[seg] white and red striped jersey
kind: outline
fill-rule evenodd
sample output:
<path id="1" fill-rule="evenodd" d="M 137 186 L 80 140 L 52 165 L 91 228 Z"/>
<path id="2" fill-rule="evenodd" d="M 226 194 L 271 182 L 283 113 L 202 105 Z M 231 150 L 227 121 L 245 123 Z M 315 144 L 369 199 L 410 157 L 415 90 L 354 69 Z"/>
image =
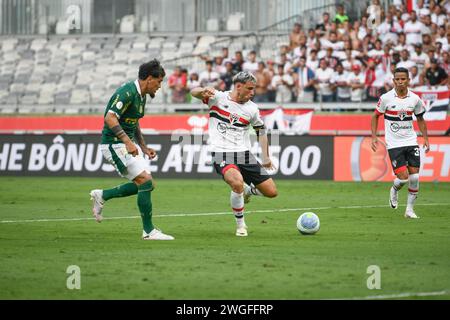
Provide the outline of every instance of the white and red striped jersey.
<path id="1" fill-rule="evenodd" d="M 417 136 L 413 126 L 413 114 L 417 116 L 423 114 L 426 110 L 423 102 L 420 97 L 408 89 L 406 97 L 402 98 L 398 97 L 394 88 L 380 97 L 375 112 L 380 115 L 384 114 L 385 132 L 385 137 L 387 149 L 417 145 Z"/>
<path id="2" fill-rule="evenodd" d="M 216 152 L 240 152 L 250 150 L 251 145 L 250 141 L 249 132 L 250 126 L 255 127 L 262 127 L 264 124 L 260 116 L 258 107 L 255 103 L 251 101 L 241 104 L 231 100 L 229 96 L 230 91 L 221 92 L 216 90 L 215 96 L 203 101 L 203 103 L 208 104 L 209 108 L 209 128 L 208 128 L 211 151 Z"/>

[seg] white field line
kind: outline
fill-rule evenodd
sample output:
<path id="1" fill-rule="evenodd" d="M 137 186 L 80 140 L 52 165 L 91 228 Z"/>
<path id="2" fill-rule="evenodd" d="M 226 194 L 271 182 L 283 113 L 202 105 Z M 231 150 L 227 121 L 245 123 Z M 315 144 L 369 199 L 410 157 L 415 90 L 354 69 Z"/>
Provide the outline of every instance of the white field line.
<path id="1" fill-rule="evenodd" d="M 373 300 L 394 299 L 398 298 L 419 297 L 436 296 L 440 296 L 448 294 L 450 294 L 450 290 L 445 290 L 441 291 L 432 292 L 402 293 L 397 294 L 381 295 L 377 295 L 361 297 L 340 298 L 338 299 L 326 299 L 329 300 Z"/>
<path id="2" fill-rule="evenodd" d="M 282 212 L 298 211 L 317 210 L 342 209 L 354 209 L 373 208 L 390 207 L 387 205 L 366 205 L 364 206 L 349 206 L 329 207 L 331 206 L 323 207 L 316 207 L 294 208 L 277 209 L 265 210 L 260 210 L 246 211 L 246 213 L 259 213 Z M 84 218 L 62 218 L 58 219 L 48 218 L 39 219 L 19 220 L 0 220 L 0 224 L 15 223 L 21 223 L 44 222 L 57 222 L 78 221 L 93 220 L 93 217 L 86 217 Z M 219 212 L 197 213 L 179 213 L 159 215 L 154 215 L 154 217 L 162 218 L 163 217 L 179 217 L 202 216 L 227 215 L 231 214 L 231 211 L 225 212 Z M 135 219 L 142 217 L 138 216 L 120 216 L 118 217 L 109 217 L 103 219 L 105 220 Z M 450 205 L 450 203 L 432 203 L 428 204 L 416 204 L 416 206 L 443 206 Z M 405 205 L 399 205 L 400 207 Z"/>

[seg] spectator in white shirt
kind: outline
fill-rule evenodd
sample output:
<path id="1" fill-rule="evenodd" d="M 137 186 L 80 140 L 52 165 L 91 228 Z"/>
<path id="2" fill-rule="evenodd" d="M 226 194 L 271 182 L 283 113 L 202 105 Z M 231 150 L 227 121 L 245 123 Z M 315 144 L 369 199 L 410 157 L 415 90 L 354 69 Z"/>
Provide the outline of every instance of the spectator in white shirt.
<path id="1" fill-rule="evenodd" d="M 337 34 L 335 31 L 331 32 L 330 31 L 328 39 L 325 39 L 323 38 L 320 40 L 322 45 L 322 48 L 326 49 L 331 48 L 334 50 L 341 50 L 344 48 L 344 44 L 342 41 L 338 41 Z"/>
<path id="2" fill-rule="evenodd" d="M 398 39 L 396 44 L 393 49 L 394 51 L 399 52 L 400 52 L 405 49 L 408 50 L 412 50 L 412 46 L 407 44 L 406 41 L 406 36 L 403 32 L 398 35 Z"/>
<path id="3" fill-rule="evenodd" d="M 276 90 L 276 103 L 287 103 L 291 102 L 292 98 L 292 93 L 291 89 L 294 83 L 293 78 L 288 74 L 284 73 L 285 66 L 280 63 L 277 67 L 279 73 L 272 78 L 272 85 Z"/>
<path id="4" fill-rule="evenodd" d="M 242 66 L 242 70 L 245 71 L 255 74 L 258 69 L 258 64 L 256 61 L 256 52 L 251 50 L 248 56 L 248 61 L 244 62 Z"/>
<path id="5" fill-rule="evenodd" d="M 426 16 L 429 15 L 430 15 L 430 10 L 424 6 L 424 1 L 422 0 L 417 0 L 417 9 L 416 9 L 419 19 L 421 19 Z"/>
<path id="6" fill-rule="evenodd" d="M 326 60 L 321 58 L 320 63 L 320 68 L 316 72 L 316 89 L 321 98 L 321 102 L 333 102 L 333 93 L 331 85 L 331 79 L 334 73 L 333 69 L 329 68 Z"/>
<path id="7" fill-rule="evenodd" d="M 362 66 L 361 62 L 355 58 L 354 51 L 349 49 L 345 51 L 345 55 L 346 55 L 345 59 L 341 60 L 341 63 L 346 71 L 350 72 L 352 70 L 352 66 L 355 65 L 357 65 Z"/>
<path id="8" fill-rule="evenodd" d="M 424 70 L 424 66 L 429 63 L 429 58 L 422 50 L 422 45 L 423 44 L 419 43 L 415 45 L 415 51 L 411 53 L 411 56 L 410 60 L 416 64 L 418 68 L 418 72 L 420 73 Z"/>
<path id="9" fill-rule="evenodd" d="M 396 65 L 398 69 L 399 68 L 402 67 L 407 69 L 409 70 L 413 65 L 414 67 L 415 63 L 409 59 L 409 52 L 405 49 L 403 50 L 402 50 L 400 54 L 401 58 L 401 61 Z"/>
<path id="10" fill-rule="evenodd" d="M 438 36 L 436 37 L 435 42 L 441 42 L 444 48 L 448 47 L 448 41 L 445 26 L 440 26 L 438 30 Z M 448 50 L 443 49 L 446 51 Z"/>
<path id="11" fill-rule="evenodd" d="M 306 65 L 314 72 L 318 69 L 319 65 L 319 60 L 317 57 L 317 52 L 314 48 L 313 51 L 312 49 L 307 57 L 307 60 Z"/>
<path id="12" fill-rule="evenodd" d="M 412 88 L 418 87 L 423 85 L 423 79 L 421 75 L 417 66 L 413 66 L 410 70 L 410 78 L 411 80 L 409 86 Z"/>
<path id="13" fill-rule="evenodd" d="M 220 83 L 220 76 L 218 72 L 213 71 L 213 62 L 209 60 L 205 62 L 206 68 L 206 70 L 201 73 L 200 72 L 199 80 L 202 88 L 203 87 L 214 87 L 215 89 L 219 89 Z"/>
<path id="14" fill-rule="evenodd" d="M 382 41 L 378 39 L 375 42 L 375 47 L 368 52 L 368 57 L 371 58 L 372 58 L 377 61 L 378 64 L 381 60 L 381 58 L 384 54 L 384 51 L 382 47 Z"/>
<path id="15" fill-rule="evenodd" d="M 297 98 L 297 102 L 313 102 L 314 96 L 315 73 L 308 67 L 306 65 L 306 57 L 301 57 L 299 60 L 298 73 L 296 73 L 295 82 L 295 86 Z"/>
<path id="16" fill-rule="evenodd" d="M 403 29 L 399 23 L 395 21 L 394 20 L 391 13 L 387 13 L 385 21 L 377 27 L 377 31 L 381 40 L 383 41 L 383 43 L 389 42 L 396 43 L 398 38 L 398 34 L 403 31 Z"/>
<path id="17" fill-rule="evenodd" d="M 432 22 L 439 26 L 445 26 L 445 25 L 448 20 L 447 16 L 442 12 L 442 8 L 440 5 L 436 5 L 434 8 L 433 12 L 431 15 Z"/>
<path id="18" fill-rule="evenodd" d="M 361 72 L 361 68 L 359 65 L 355 65 L 351 67 L 353 72 L 349 75 L 348 80 L 349 85 L 350 83 L 351 91 L 351 101 L 354 102 L 359 102 L 363 100 L 363 96 L 365 84 L 365 78 L 364 74 Z"/>
<path id="19" fill-rule="evenodd" d="M 412 45 L 416 43 L 421 42 L 422 37 L 422 33 L 424 28 L 424 24 L 417 20 L 417 16 L 415 11 L 411 11 L 410 16 L 410 21 L 407 22 L 404 27 L 404 31 L 406 35 L 406 43 L 410 45 Z"/>
<path id="20" fill-rule="evenodd" d="M 344 69 L 344 68 L 341 63 L 336 66 L 336 72 L 334 72 L 332 77 L 331 79 L 331 83 L 334 91 L 335 90 L 336 90 L 336 94 L 337 102 L 350 102 L 351 94 L 351 90 L 350 86 L 348 82 L 348 74 Z"/>

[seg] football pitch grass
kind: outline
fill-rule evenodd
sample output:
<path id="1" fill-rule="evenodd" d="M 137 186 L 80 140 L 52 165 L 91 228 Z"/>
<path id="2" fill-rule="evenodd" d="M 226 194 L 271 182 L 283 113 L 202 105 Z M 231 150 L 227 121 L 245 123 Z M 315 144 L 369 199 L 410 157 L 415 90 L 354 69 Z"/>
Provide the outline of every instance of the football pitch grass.
<path id="1" fill-rule="evenodd" d="M 152 194 L 154 223 L 165 232 L 176 237 L 175 241 L 141 241 L 142 229 L 135 196 L 111 200 L 104 207 L 105 220 L 99 224 L 92 219 L 89 191 L 95 188 L 107 188 L 123 183 L 125 179 L 105 178 L 32 178 L 0 177 L 0 299 L 233 299 L 298 299 L 371 298 L 450 299 L 450 183 L 422 183 L 416 209 L 420 219 L 412 220 L 403 218 L 406 200 L 407 187 L 400 191 L 400 208 L 394 211 L 388 207 L 389 183 L 341 183 L 322 181 L 276 181 L 280 195 L 273 200 L 254 196 L 246 207 L 249 237 L 235 237 L 235 222 L 229 206 L 229 189 L 219 178 L 215 180 L 165 180 L 156 178 L 156 189 Z M 304 211 L 314 211 L 321 219 L 321 230 L 314 236 L 301 236 L 296 228 L 296 219 Z M 69 275 L 66 271 L 70 265 L 79 266 L 81 273 L 81 289 L 70 290 L 65 286 Z M 379 267 L 381 289 L 368 290 L 367 279 L 376 275 L 367 268 L 374 265 Z"/>

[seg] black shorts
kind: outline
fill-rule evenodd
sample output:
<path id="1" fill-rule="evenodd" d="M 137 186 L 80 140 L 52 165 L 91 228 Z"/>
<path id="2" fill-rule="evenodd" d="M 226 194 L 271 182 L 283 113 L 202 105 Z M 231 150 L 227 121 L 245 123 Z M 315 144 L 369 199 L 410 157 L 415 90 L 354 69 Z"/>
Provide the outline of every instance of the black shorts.
<path id="1" fill-rule="evenodd" d="M 228 169 L 233 168 L 238 169 L 241 173 L 246 184 L 250 185 L 252 182 L 255 186 L 271 178 L 271 177 L 267 172 L 256 159 L 249 151 L 243 152 L 229 152 L 225 153 L 221 152 L 211 152 L 214 167 L 217 173 L 223 176 Z"/>
<path id="2" fill-rule="evenodd" d="M 397 174 L 407 169 L 407 167 L 415 167 L 420 168 L 420 150 L 418 145 L 415 146 L 399 147 L 398 148 L 388 149 L 388 151 L 392 166 L 395 174 Z"/>

